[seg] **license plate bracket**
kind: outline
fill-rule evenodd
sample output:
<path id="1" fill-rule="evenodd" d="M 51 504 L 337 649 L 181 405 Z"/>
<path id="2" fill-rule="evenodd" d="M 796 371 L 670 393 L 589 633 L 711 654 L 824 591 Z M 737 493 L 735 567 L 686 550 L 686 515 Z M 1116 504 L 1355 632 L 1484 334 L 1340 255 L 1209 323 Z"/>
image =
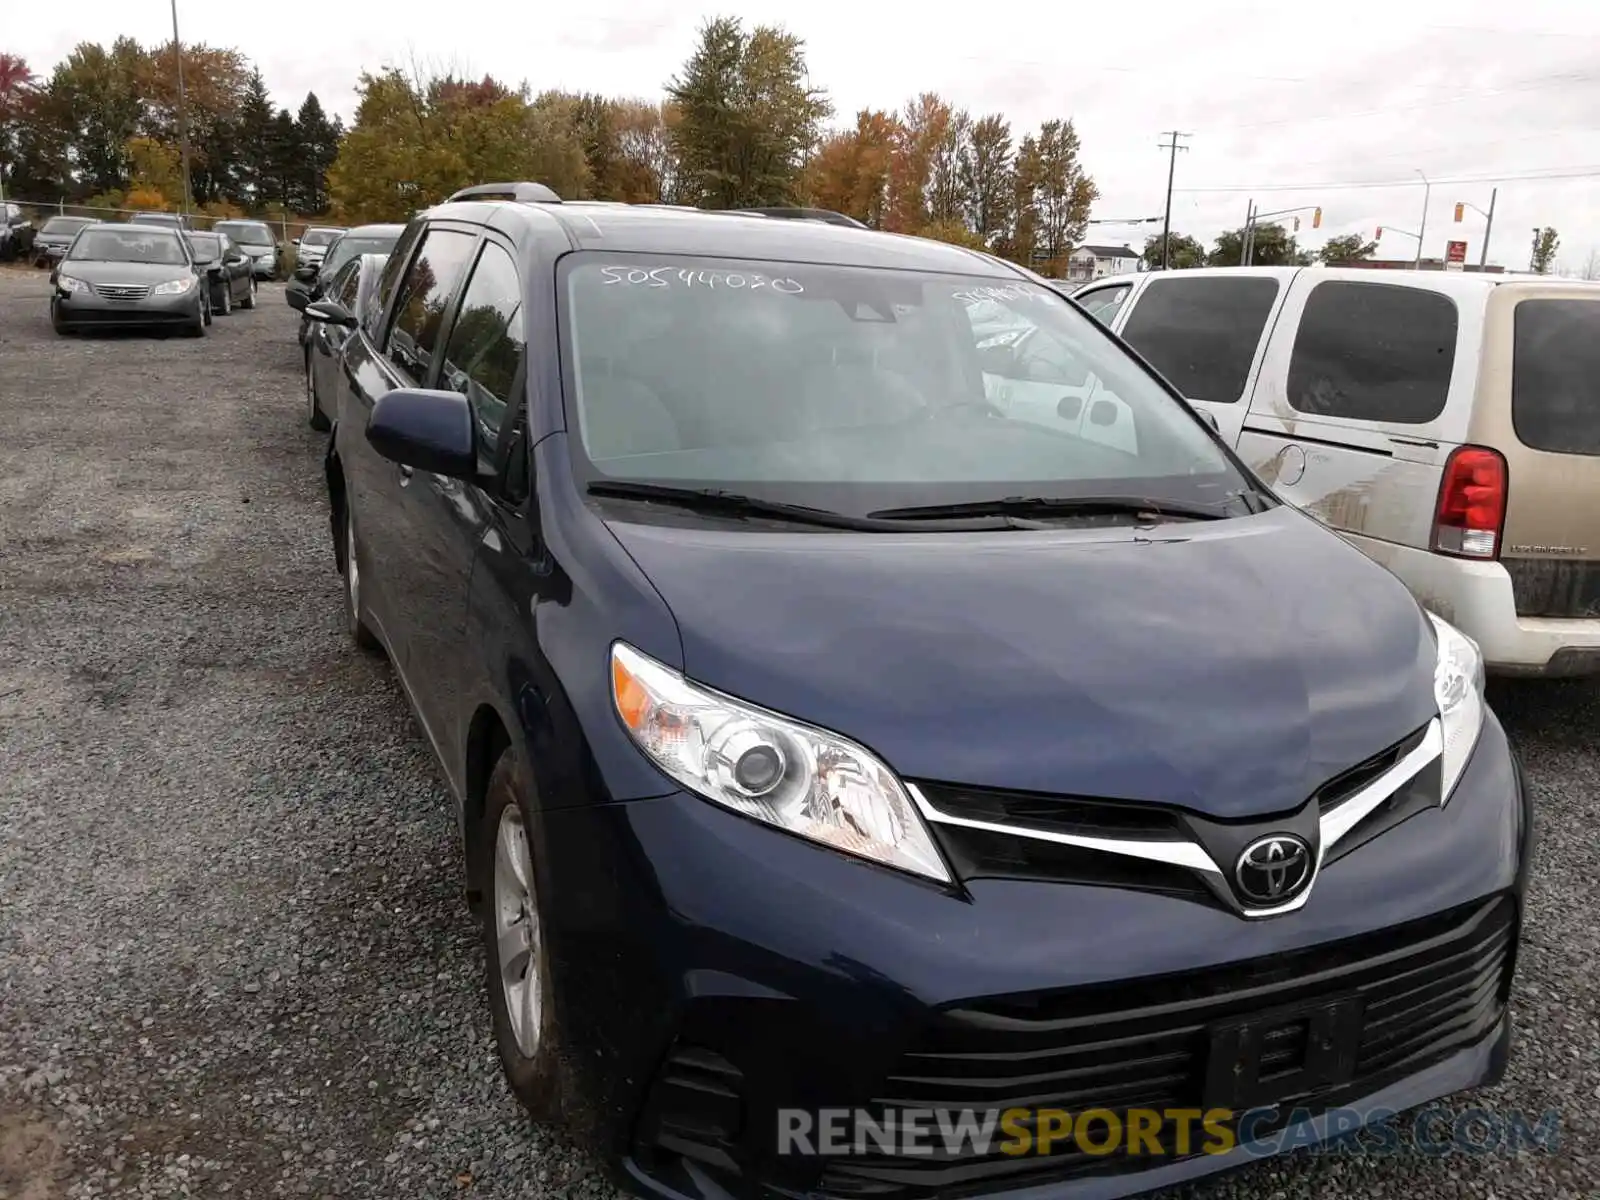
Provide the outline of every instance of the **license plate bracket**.
<path id="1" fill-rule="evenodd" d="M 1365 1004 L 1357 993 L 1296 1005 L 1284 1006 L 1213 1024 L 1208 1031 L 1210 1040 L 1204 1093 L 1206 1108 L 1226 1108 L 1237 1112 L 1256 1107 L 1270 1107 L 1314 1093 L 1338 1088 L 1353 1078 L 1358 1060 Z"/>

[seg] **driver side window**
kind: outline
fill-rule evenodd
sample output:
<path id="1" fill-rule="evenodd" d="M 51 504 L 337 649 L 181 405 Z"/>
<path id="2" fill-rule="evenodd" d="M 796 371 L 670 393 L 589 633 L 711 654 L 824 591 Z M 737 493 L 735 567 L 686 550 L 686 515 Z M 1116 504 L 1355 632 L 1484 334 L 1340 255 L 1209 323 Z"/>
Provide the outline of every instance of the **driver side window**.
<path id="1" fill-rule="evenodd" d="M 1108 390 L 1066 340 L 1028 317 L 1025 308 L 981 302 L 968 308 L 987 398 L 1012 419 L 1040 425 L 1134 454 L 1139 452 L 1133 414 L 1125 402 Z"/>

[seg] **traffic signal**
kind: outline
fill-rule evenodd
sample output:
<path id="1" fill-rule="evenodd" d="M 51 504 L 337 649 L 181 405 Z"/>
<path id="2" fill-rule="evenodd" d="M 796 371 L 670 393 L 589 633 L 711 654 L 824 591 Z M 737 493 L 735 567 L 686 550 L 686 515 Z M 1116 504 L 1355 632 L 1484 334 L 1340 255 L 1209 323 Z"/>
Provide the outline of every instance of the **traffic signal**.
<path id="1" fill-rule="evenodd" d="M 1461 202 L 1457 202 L 1454 207 L 1454 222 L 1459 223 L 1463 221 L 1464 213 L 1464 204 Z"/>
<path id="2" fill-rule="evenodd" d="M 1314 210 L 1312 222 L 1312 229 L 1320 228 L 1322 216 L 1321 208 L 1317 206 Z"/>
<path id="3" fill-rule="evenodd" d="M 1293 228 L 1295 232 L 1300 232 L 1300 218 L 1296 215 L 1293 219 Z"/>
<path id="4" fill-rule="evenodd" d="M 1381 241 L 1383 230 L 1383 226 L 1378 226 L 1375 235 L 1375 240 Z"/>

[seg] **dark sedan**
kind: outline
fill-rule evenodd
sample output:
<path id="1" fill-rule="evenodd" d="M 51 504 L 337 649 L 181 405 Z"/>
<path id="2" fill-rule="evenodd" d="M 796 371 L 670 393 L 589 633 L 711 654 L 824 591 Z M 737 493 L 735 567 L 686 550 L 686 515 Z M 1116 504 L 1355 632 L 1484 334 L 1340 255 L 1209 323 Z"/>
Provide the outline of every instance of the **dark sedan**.
<path id="1" fill-rule="evenodd" d="M 276 235 L 268 223 L 257 220 L 225 220 L 217 223 L 212 231 L 227 234 L 251 260 L 254 273 L 257 279 L 274 280 L 278 278 L 282 263 L 282 250 Z"/>
<path id="2" fill-rule="evenodd" d="M 55 266 L 65 255 L 73 240 L 82 229 L 97 223 L 93 217 L 53 216 L 45 222 L 36 235 L 33 247 L 33 258 L 36 266 Z"/>
<path id="3" fill-rule="evenodd" d="M 387 255 L 405 227 L 397 224 L 375 224 L 349 229 L 330 245 L 319 266 L 297 268 L 286 286 L 286 300 L 290 307 L 301 310 L 310 302 L 324 295 L 328 284 L 345 264 L 361 255 L 374 253 Z M 310 324 L 303 318 L 299 334 L 300 345 L 305 346 Z"/>
<path id="4" fill-rule="evenodd" d="M 337 356 L 351 333 L 348 327 L 325 321 L 308 321 L 309 331 L 305 338 L 304 358 L 308 424 L 313 430 L 324 431 L 330 428 L 328 415 L 334 393 Z M 358 318 L 366 312 L 387 259 L 387 254 L 366 254 L 345 262 L 329 282 L 324 298 Z"/>
<path id="5" fill-rule="evenodd" d="M 51 318 L 56 332 L 64 334 L 88 327 L 178 327 L 191 337 L 203 336 L 211 311 L 201 271 L 180 234 L 151 226 L 100 224 L 81 230 L 52 279 Z"/>
<path id="6" fill-rule="evenodd" d="M 222 315 L 230 314 L 236 302 L 241 308 L 252 309 L 256 306 L 256 283 L 249 258 L 223 233 L 192 233 L 185 236 L 192 256 L 206 277 L 209 303 L 213 311 Z"/>

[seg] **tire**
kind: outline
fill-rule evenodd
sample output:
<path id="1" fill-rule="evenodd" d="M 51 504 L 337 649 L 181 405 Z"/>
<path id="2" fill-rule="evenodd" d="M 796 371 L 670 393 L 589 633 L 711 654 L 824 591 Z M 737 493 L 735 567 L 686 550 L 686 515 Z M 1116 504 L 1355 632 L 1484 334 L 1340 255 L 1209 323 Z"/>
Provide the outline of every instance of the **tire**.
<path id="1" fill-rule="evenodd" d="M 486 981 L 495 1040 L 504 1075 L 515 1096 L 532 1117 L 540 1121 L 560 1121 L 564 1107 L 558 1024 L 553 998 L 546 930 L 539 899 L 539 879 L 528 831 L 533 818 L 530 807 L 531 783 L 515 751 L 509 748 L 501 753 L 488 782 L 475 877 L 484 891 L 479 923 L 486 964 Z M 506 948 L 515 946 L 518 960 L 501 962 Z"/>
<path id="2" fill-rule="evenodd" d="M 202 327 L 209 327 L 213 322 L 213 313 L 210 296 L 206 294 L 202 301 L 202 311 L 201 315 Z"/>
<path id="3" fill-rule="evenodd" d="M 356 549 L 356 539 L 347 499 L 342 512 L 341 531 L 344 542 L 344 598 L 348 631 L 358 648 L 368 653 L 382 653 L 382 645 L 365 621 L 364 603 L 361 598 L 359 565 Z"/>
<path id="4" fill-rule="evenodd" d="M 233 306 L 231 282 L 225 280 L 221 292 L 222 301 L 219 315 L 226 316 L 231 315 Z"/>
<path id="5" fill-rule="evenodd" d="M 202 313 L 192 323 L 184 328 L 185 336 L 192 338 L 201 338 L 205 336 L 207 323 L 207 313 Z"/>
<path id="6" fill-rule="evenodd" d="M 247 310 L 255 310 L 257 302 L 257 284 L 253 274 L 249 279 L 249 289 L 247 297 L 240 301 L 240 308 Z"/>
<path id="7" fill-rule="evenodd" d="M 311 365 L 311 352 L 308 347 L 304 355 L 305 367 L 305 384 L 308 425 L 314 430 L 321 432 L 327 431 L 331 426 L 331 422 L 321 409 L 316 395 Z"/>

